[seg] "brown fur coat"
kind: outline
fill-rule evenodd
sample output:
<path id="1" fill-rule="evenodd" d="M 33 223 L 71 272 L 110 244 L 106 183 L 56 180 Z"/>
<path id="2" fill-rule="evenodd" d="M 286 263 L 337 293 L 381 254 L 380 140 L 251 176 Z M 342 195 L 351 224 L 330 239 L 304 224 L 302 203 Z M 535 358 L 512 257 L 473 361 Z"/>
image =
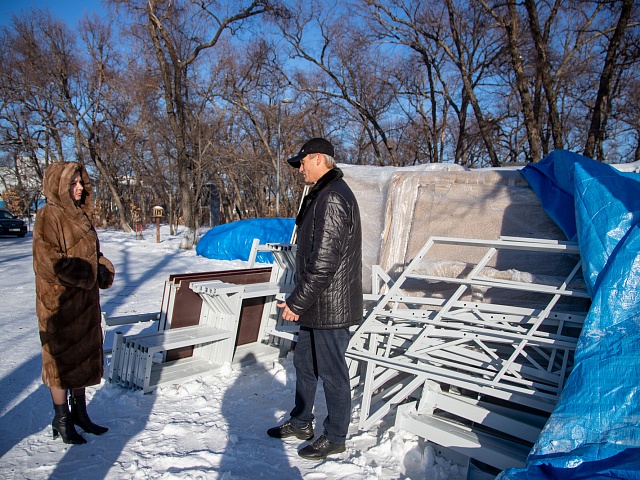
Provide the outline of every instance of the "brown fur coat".
<path id="1" fill-rule="evenodd" d="M 33 261 L 36 284 L 36 307 L 42 351 L 42 378 L 45 385 L 55 388 L 68 389 L 80 388 L 100 383 L 103 373 L 103 339 L 99 298 L 99 288 L 109 288 L 114 278 L 114 267 L 100 252 L 98 238 L 91 221 L 92 205 L 92 194 L 89 176 L 83 167 L 77 163 L 60 162 L 48 166 L 43 179 L 43 190 L 48 202 L 37 214 L 33 232 Z M 79 170 L 85 189 L 80 205 L 75 204 L 69 193 L 70 180 Z"/>

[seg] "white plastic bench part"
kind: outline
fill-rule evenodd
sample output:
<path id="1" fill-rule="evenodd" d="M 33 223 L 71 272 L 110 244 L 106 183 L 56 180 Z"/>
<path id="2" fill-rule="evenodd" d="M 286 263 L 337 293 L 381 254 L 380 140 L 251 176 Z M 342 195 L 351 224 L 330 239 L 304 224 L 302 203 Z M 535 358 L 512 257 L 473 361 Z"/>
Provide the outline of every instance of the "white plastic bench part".
<path id="1" fill-rule="evenodd" d="M 264 349 L 271 348 L 269 355 L 279 356 L 290 343 L 289 339 L 279 339 L 280 344 L 269 347 L 271 336 L 268 332 L 283 323 L 276 306 L 276 299 L 282 299 L 292 288 L 295 245 L 285 244 L 271 244 L 262 246 L 255 242 L 252 251 L 252 267 L 258 250 L 272 252 L 274 259 L 269 282 L 241 285 L 218 281 L 191 282 L 189 287 L 202 298 L 202 306 L 199 325 L 170 329 L 175 285 L 171 282 L 165 282 L 165 291 L 172 289 L 163 299 L 161 312 L 148 314 L 108 318 L 103 313 L 103 326 L 117 326 L 137 322 L 158 320 L 158 331 L 126 336 L 119 332 L 115 333 L 108 376 L 109 381 L 133 389 L 142 389 L 146 394 L 163 385 L 178 383 L 202 374 L 214 372 L 226 363 L 233 363 L 236 350 L 257 352 L 251 345 L 236 348 L 235 341 L 237 337 L 243 299 L 266 297 L 261 320 L 258 341 Z M 166 351 L 184 347 L 194 347 L 192 357 L 165 362 Z"/>

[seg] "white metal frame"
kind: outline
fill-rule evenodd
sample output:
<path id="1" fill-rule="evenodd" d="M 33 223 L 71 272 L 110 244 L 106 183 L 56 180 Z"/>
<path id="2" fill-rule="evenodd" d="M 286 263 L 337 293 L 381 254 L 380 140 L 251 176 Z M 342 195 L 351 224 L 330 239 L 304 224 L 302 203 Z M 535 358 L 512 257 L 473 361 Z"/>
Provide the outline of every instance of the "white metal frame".
<path id="1" fill-rule="evenodd" d="M 163 313 L 159 317 L 159 331 L 128 336 L 115 332 L 112 357 L 108 376 L 109 381 L 134 389 L 142 389 L 145 394 L 162 385 L 183 381 L 215 370 L 224 364 L 234 361 L 235 345 L 241 313 L 242 301 L 247 298 L 266 297 L 257 343 L 275 343 L 271 348 L 276 356 L 290 341 L 272 336 L 269 330 L 283 323 L 276 306 L 276 298 L 291 291 L 293 285 L 295 246 L 288 244 L 271 244 L 261 246 L 254 242 L 252 257 L 253 262 L 258 250 L 271 252 L 275 258 L 269 282 L 241 285 L 222 282 L 218 280 L 211 281 L 191 282 L 189 287 L 202 298 L 203 304 L 199 324 L 194 326 L 169 329 L 173 299 L 171 282 L 165 283 L 165 295 L 163 299 Z M 194 346 L 192 357 L 165 362 L 166 351 L 187 346 Z M 105 323 L 114 325 L 128 323 L 123 321 L 105 319 Z"/>
<path id="2" fill-rule="evenodd" d="M 525 443 L 534 441 L 545 417 L 553 409 L 572 366 L 573 355 L 586 310 L 564 311 L 559 302 L 564 297 L 590 298 L 579 280 L 581 262 L 577 245 L 569 242 L 508 237 L 497 240 L 458 239 L 443 237 L 431 237 L 394 283 L 380 276 L 372 281 L 378 289 L 382 280 L 387 291 L 367 316 L 352 338 L 346 356 L 359 364 L 358 371 L 363 372 L 360 428 L 366 430 L 400 405 L 412 402 L 412 411 L 429 416 L 431 440 L 437 442 L 433 435 L 434 426 L 442 421 L 433 417 L 435 411 L 455 415 L 457 422 L 480 425 L 520 439 Z M 574 264 L 554 285 L 525 282 L 487 276 L 488 266 L 498 253 L 505 250 L 523 251 L 528 255 L 563 256 L 565 264 Z M 482 249 L 485 253 L 468 274 L 454 276 L 428 275 L 417 273 L 436 245 L 467 247 Z M 534 297 L 539 305 L 533 308 L 509 304 L 494 304 L 469 299 L 469 294 L 479 289 L 524 292 Z M 504 467 L 505 458 L 494 451 L 489 456 L 485 447 L 484 461 Z M 406 427 L 410 415 L 405 405 L 396 420 Z M 433 284 L 446 285 L 449 293 L 439 296 L 433 294 Z M 492 400 L 478 404 L 479 397 Z M 460 438 L 470 438 L 459 429 Z M 442 445 L 449 442 L 443 432 Z M 447 436 L 453 427 L 447 422 Z"/>

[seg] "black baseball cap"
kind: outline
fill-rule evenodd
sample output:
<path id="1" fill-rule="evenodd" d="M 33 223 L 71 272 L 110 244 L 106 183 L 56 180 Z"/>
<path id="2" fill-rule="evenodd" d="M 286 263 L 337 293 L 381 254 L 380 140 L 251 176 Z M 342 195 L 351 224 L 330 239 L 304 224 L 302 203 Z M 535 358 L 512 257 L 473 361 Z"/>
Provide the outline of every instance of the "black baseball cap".
<path id="1" fill-rule="evenodd" d="M 288 159 L 288 163 L 295 168 L 300 168 L 301 160 L 307 155 L 317 153 L 322 153 L 334 157 L 334 148 L 330 142 L 323 138 L 313 138 L 304 144 L 297 155 Z"/>

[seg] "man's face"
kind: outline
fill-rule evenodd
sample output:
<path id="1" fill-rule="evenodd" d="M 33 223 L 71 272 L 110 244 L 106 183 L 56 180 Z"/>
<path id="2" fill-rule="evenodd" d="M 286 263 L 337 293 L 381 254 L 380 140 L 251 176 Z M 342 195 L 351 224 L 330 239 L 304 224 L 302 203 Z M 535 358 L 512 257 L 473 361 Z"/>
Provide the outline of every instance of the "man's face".
<path id="1" fill-rule="evenodd" d="M 305 183 L 310 183 L 315 184 L 322 175 L 320 167 L 322 160 L 318 154 L 309 154 L 304 157 L 301 161 L 299 170 L 304 176 Z"/>

